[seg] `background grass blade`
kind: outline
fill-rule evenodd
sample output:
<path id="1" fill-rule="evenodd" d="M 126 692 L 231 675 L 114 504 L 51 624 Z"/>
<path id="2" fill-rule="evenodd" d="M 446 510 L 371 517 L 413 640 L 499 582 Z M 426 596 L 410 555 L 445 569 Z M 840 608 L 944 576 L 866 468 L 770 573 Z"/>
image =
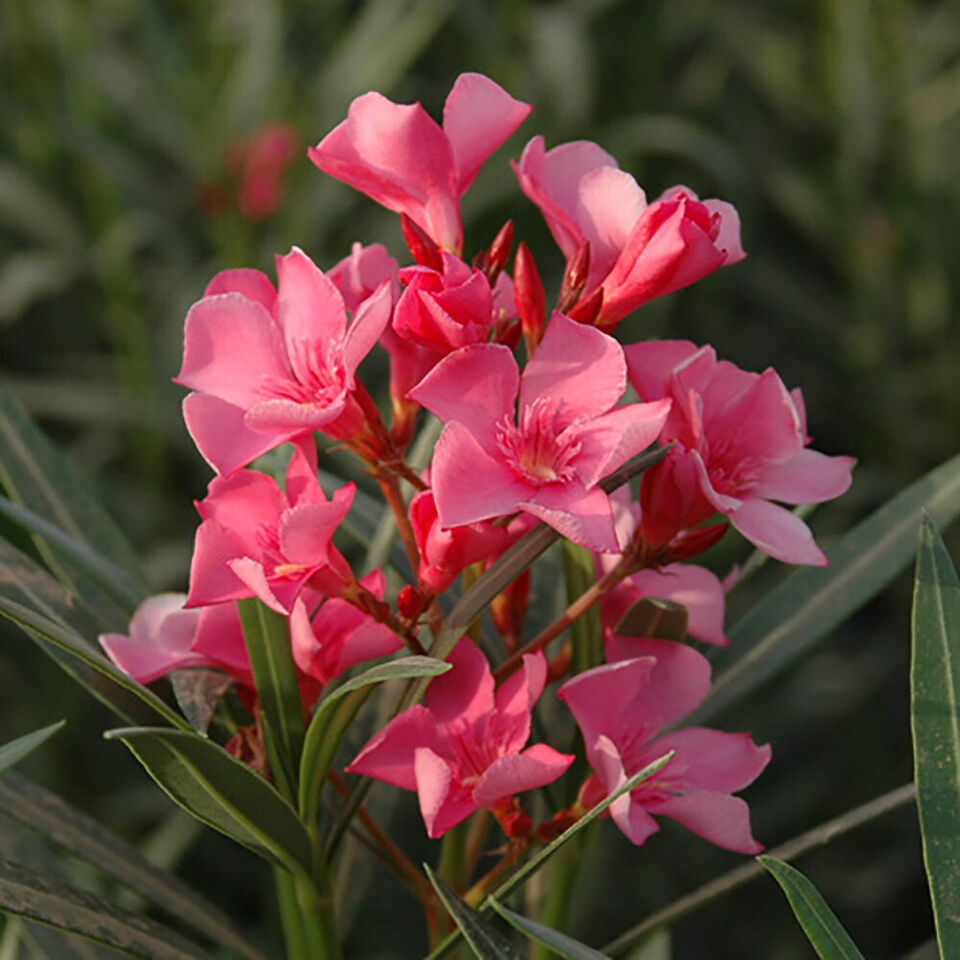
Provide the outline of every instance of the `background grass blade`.
<path id="1" fill-rule="evenodd" d="M 181 935 L 149 919 L 122 909 L 102 898 L 41 875 L 8 861 L 0 860 L 0 906 L 3 910 L 59 928 L 116 948 L 145 960 L 209 960 L 210 956 Z"/>
<path id="2" fill-rule="evenodd" d="M 227 916 L 197 892 L 166 871 L 160 869 L 146 859 L 140 851 L 96 821 L 49 791 L 16 772 L 9 772 L 0 779 L 0 813 L 34 832 L 71 855 L 89 863 L 139 894 L 171 915 L 249 960 L 260 960 L 261 956 L 235 928 Z"/>
<path id="3" fill-rule="evenodd" d="M 960 582 L 946 549 L 932 522 L 926 516 L 921 523 L 914 596 L 912 629 L 913 637 L 911 676 L 912 724 L 918 807 L 925 863 L 941 957 L 960 956 L 960 736 Z"/>
<path id="4" fill-rule="evenodd" d="M 537 942 L 550 948 L 553 954 L 567 960 L 612 960 L 607 955 L 595 950 L 576 940 L 549 927 L 529 919 L 505 907 L 492 897 L 489 902 L 492 909 L 516 929 Z"/>
<path id="5" fill-rule="evenodd" d="M 863 956 L 810 880 L 790 865 L 769 856 L 759 856 L 758 860 L 775 878 L 783 890 L 798 921 L 821 960 L 864 960 Z"/>
<path id="6" fill-rule="evenodd" d="M 104 737 L 123 741 L 164 791 L 197 820 L 226 835 L 271 862 L 284 867 L 295 876 L 311 875 L 313 868 L 310 838 L 291 806 L 277 791 L 248 767 L 236 760 L 221 747 L 191 732 L 144 728 L 126 728 L 108 731 Z"/>
<path id="7" fill-rule="evenodd" d="M 457 925 L 460 932 L 476 957 L 480 960 L 519 960 L 523 955 L 506 937 L 475 910 L 470 907 L 439 877 L 435 874 L 427 864 L 422 865 L 440 900 Z"/>
<path id="8" fill-rule="evenodd" d="M 826 551 L 830 562 L 827 568 L 804 568 L 796 571 L 738 622 L 729 633 L 731 654 L 738 660 L 718 677 L 709 696 L 687 721 L 694 725 L 703 723 L 784 669 L 789 663 L 883 589 L 909 563 L 914 553 L 916 529 L 924 509 L 939 528 L 947 525 L 960 515 L 960 454 L 931 471 L 863 521 Z"/>
<path id="9" fill-rule="evenodd" d="M 0 746 L 0 773 L 7 770 L 45 742 L 65 725 L 66 720 L 61 720 L 56 723 L 32 732 Z"/>

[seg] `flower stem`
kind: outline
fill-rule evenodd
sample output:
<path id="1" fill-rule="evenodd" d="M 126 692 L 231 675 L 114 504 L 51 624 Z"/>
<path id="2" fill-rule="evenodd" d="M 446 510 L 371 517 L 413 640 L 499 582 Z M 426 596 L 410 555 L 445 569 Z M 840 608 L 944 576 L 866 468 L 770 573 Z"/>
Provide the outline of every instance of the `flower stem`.
<path id="1" fill-rule="evenodd" d="M 415 577 L 419 568 L 420 560 L 419 552 L 397 477 L 395 473 L 377 469 L 374 475 L 394 516 L 409 561 Z"/>

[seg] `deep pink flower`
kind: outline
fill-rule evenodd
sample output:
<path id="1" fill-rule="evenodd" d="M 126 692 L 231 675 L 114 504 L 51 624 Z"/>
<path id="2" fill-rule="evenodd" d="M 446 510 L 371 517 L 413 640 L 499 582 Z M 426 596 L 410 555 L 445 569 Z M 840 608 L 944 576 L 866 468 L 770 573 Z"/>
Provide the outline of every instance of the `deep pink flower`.
<path id="1" fill-rule="evenodd" d="M 393 295 L 387 281 L 359 307 L 349 326 L 344 301 L 334 284 L 296 247 L 288 255 L 277 258 L 278 292 L 263 273 L 253 270 L 230 270 L 217 275 L 208 287 L 205 296 L 190 309 L 186 321 L 183 365 L 176 381 L 195 391 L 184 400 L 184 418 L 201 453 L 219 474 L 229 474 L 276 446 L 320 430 L 341 439 L 349 439 L 362 429 L 367 419 L 356 395 L 355 369 L 381 336 L 390 316 Z"/>
<path id="2" fill-rule="evenodd" d="M 332 534 L 349 510 L 356 487 L 351 483 L 335 491 L 328 502 L 316 478 L 316 454 L 312 444 L 296 447 L 287 469 L 285 493 L 271 477 L 254 471 L 242 471 L 227 477 L 217 477 L 210 483 L 207 497 L 196 504 L 203 520 L 197 532 L 191 568 L 188 606 L 192 607 L 256 596 L 277 612 L 289 614 L 301 589 L 307 584 L 329 595 L 336 595 L 353 582 L 352 571 L 332 542 Z"/>
<path id="3" fill-rule="evenodd" d="M 516 793 L 546 785 L 562 775 L 575 758 L 541 743 L 523 749 L 530 735 L 531 711 L 543 689 L 546 677 L 546 664 L 542 653 L 524 656 L 524 666 L 496 691 L 487 660 L 468 638 L 461 639 L 448 657 L 453 669 L 429 682 L 424 705 L 415 705 L 397 716 L 367 743 L 347 769 L 416 792 L 429 837 L 436 838 L 480 808 L 496 808 Z"/>
<path id="4" fill-rule="evenodd" d="M 346 601 L 338 598 L 323 598 L 309 590 L 304 590 L 294 603 L 290 618 L 290 628 L 293 658 L 299 670 L 323 684 L 327 684 L 354 665 L 389 655 L 402 647 L 402 641 L 388 628 Z M 381 570 L 375 570 L 359 581 L 361 585 L 382 601 L 385 588 L 385 578 Z"/>
<path id="5" fill-rule="evenodd" d="M 609 809 L 613 821 L 633 843 L 640 845 L 659 827 L 651 814 L 671 817 L 704 838 L 726 849 L 748 854 L 758 854 L 763 848 L 751 835 L 747 803 L 730 795 L 754 781 L 770 759 L 770 747 L 756 747 L 748 734 L 729 734 L 705 728 L 687 728 L 660 733 L 696 708 L 710 689 L 710 666 L 700 654 L 683 644 L 660 640 L 621 638 L 621 653 L 629 651 L 630 658 L 579 673 L 557 692 L 573 713 L 585 741 L 587 756 L 595 776 L 581 792 L 587 806 L 593 806 L 658 757 L 674 749 L 677 754 L 656 774 L 613 803 Z"/>
<path id="6" fill-rule="evenodd" d="M 538 206 L 559 246 L 569 261 L 587 241 L 590 245 L 590 271 L 581 300 L 586 301 L 601 286 L 604 295 L 597 324 L 608 328 L 648 300 L 664 295 L 695 282 L 722 265 L 737 262 L 745 257 L 740 243 L 738 215 L 732 205 L 716 199 L 701 201 L 687 187 L 674 187 L 650 204 L 632 176 L 619 168 L 615 159 L 594 143 L 579 140 L 545 151 L 543 138 L 538 136 L 529 141 L 515 169 L 523 192 Z"/>
<path id="7" fill-rule="evenodd" d="M 810 449 L 803 404 L 799 390 L 789 393 L 772 367 L 760 374 L 743 371 L 727 361 L 717 361 L 713 347 L 698 348 L 688 341 L 650 341 L 625 348 L 631 382 L 643 399 L 650 401 L 669 396 L 674 402 L 661 434 L 662 442 L 676 441 L 674 457 L 679 461 L 689 460 L 682 473 L 699 484 L 699 493 L 708 505 L 705 511 L 693 507 L 692 514 L 716 511 L 727 515 L 735 528 L 760 549 L 783 562 L 820 566 L 828 563 L 805 524 L 790 511 L 769 501 L 775 500 L 791 504 L 818 503 L 841 495 L 850 485 L 853 458 L 825 455 Z"/>
<path id="8" fill-rule="evenodd" d="M 148 683 L 175 670 L 191 667 L 211 667 L 222 669 L 243 683 L 252 686 L 252 678 L 239 618 L 234 603 L 217 604 L 199 609 L 185 609 L 186 595 L 169 593 L 148 597 L 135 611 L 130 624 L 128 635 L 104 634 L 99 637 L 100 643 L 112 661 L 126 674 L 141 683 Z"/>
<path id="9" fill-rule="evenodd" d="M 445 103 L 442 129 L 418 104 L 399 105 L 372 91 L 352 101 L 347 119 L 332 130 L 308 155 L 320 169 L 355 188 L 396 213 L 406 213 L 444 250 L 457 254 L 461 253 L 462 237 L 459 202 L 485 160 L 523 122 L 532 107 L 514 99 L 491 80 L 477 73 L 459 75 Z"/>
<path id="10" fill-rule="evenodd" d="M 436 503 L 443 529 L 524 511 L 548 523 L 569 539 L 597 550 L 617 550 L 609 499 L 597 482 L 652 442 L 665 420 L 670 402 L 615 406 L 625 390 L 626 378 L 623 350 L 613 338 L 558 313 L 552 318 L 541 344 L 521 375 L 510 349 L 496 344 L 477 344 L 463 348 L 443 359 L 409 395 L 447 423 L 435 449 L 431 471 Z"/>

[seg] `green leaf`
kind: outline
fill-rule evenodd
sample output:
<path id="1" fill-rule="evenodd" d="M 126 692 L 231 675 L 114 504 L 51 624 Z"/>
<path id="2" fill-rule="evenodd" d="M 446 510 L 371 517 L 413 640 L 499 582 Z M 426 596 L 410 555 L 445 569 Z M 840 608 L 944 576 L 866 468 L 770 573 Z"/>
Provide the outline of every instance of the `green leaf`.
<path id="1" fill-rule="evenodd" d="M 612 960 L 607 955 L 599 952 L 568 936 L 527 918 L 507 908 L 491 897 L 489 902 L 492 909 L 519 931 L 534 940 L 550 948 L 556 955 L 567 960 Z"/>
<path id="2" fill-rule="evenodd" d="M 942 957 L 960 956 L 960 797 L 960 582 L 946 549 L 933 523 L 925 516 L 921 525 L 914 594 L 912 626 L 913 640 L 911 674 L 912 726 L 918 806 L 925 864 L 940 949 Z"/>
<path id="3" fill-rule="evenodd" d="M 105 738 L 122 740 L 166 793 L 200 822 L 226 835 L 271 862 L 282 866 L 296 876 L 310 875 L 312 871 L 311 840 L 292 807 L 273 787 L 221 747 L 191 732 L 146 728 L 125 728 L 105 732 Z"/>
<path id="4" fill-rule="evenodd" d="M 574 671 L 578 673 L 600 664 L 604 659 L 601 618 L 596 604 L 570 625 L 568 632 L 572 646 Z M 562 554 L 567 603 L 572 603 L 596 583 L 593 552 L 570 541 L 564 541 Z"/>
<path id="5" fill-rule="evenodd" d="M 479 908 L 481 913 L 490 909 L 491 898 L 504 899 L 525 882 L 535 873 L 557 852 L 591 823 L 622 795 L 629 792 L 642 782 L 656 774 L 660 770 L 673 758 L 675 751 L 670 752 L 656 759 L 628 779 L 624 784 L 594 807 L 545 847 L 513 874 L 499 887 L 484 899 Z M 451 950 L 460 936 L 457 932 L 447 937 L 435 950 L 431 952 L 426 960 L 438 960 Z"/>
<path id="6" fill-rule="evenodd" d="M 513 943 L 476 911 L 466 904 L 449 885 L 434 873 L 425 862 L 423 867 L 440 900 L 457 925 L 460 932 L 476 957 L 480 960 L 519 960 L 523 956 Z"/>
<path id="7" fill-rule="evenodd" d="M 269 608 L 258 598 L 237 601 L 247 649 L 260 703 L 265 742 L 272 774 L 283 794 L 292 801 L 297 794 L 297 773 L 304 740 L 303 706 L 293 658 L 287 618 Z"/>
<path id="8" fill-rule="evenodd" d="M 39 517 L 47 518 L 68 537 L 86 546 L 129 573 L 137 583 L 144 582 L 138 559 L 117 526 L 96 501 L 79 471 L 54 448 L 7 389 L 0 385 L 0 483 L 11 501 L 25 507 Z M 45 560 L 56 566 L 55 552 L 42 536 L 35 534 L 34 538 Z M 141 598 L 146 592 L 140 587 Z"/>
<path id="9" fill-rule="evenodd" d="M 311 827 L 315 823 L 319 807 L 320 794 L 343 735 L 375 684 L 396 680 L 438 676 L 451 668 L 450 664 L 430 657 L 408 656 L 372 667 L 328 693 L 319 703 L 312 718 L 306 735 L 300 768 L 299 808 L 302 821 Z"/>
<path id="10" fill-rule="evenodd" d="M 53 724 L 22 736 L 1 746 L 0 747 L 0 773 L 7 770 L 45 742 L 56 733 L 65 725 L 66 721 L 62 720 Z"/>
<path id="11" fill-rule="evenodd" d="M 910 562 L 915 550 L 915 537 L 922 510 L 927 510 L 936 526 L 943 527 L 960 515 L 960 454 L 925 475 L 867 518 L 828 549 L 829 567 L 798 569 L 748 613 L 729 633 L 731 654 L 739 659 L 718 676 L 707 699 L 687 720 L 692 725 L 699 725 L 770 679 L 880 591 Z"/>
<path id="12" fill-rule="evenodd" d="M 784 891 L 795 916 L 821 960 L 865 960 L 839 921 L 810 880 L 789 864 L 769 856 L 762 855 L 756 858 L 773 876 Z"/>
<path id="13" fill-rule="evenodd" d="M 625 636 L 658 638 L 678 641 L 683 639 L 687 633 L 689 615 L 686 606 L 675 602 L 658 598 L 644 597 L 631 605 L 623 615 L 614 628 L 614 632 Z"/>
<path id="14" fill-rule="evenodd" d="M 0 909 L 74 933 L 147 960 L 211 960 L 210 955 L 176 932 L 143 916 L 119 908 L 106 899 L 78 889 L 5 860 L 0 860 Z"/>
<path id="15" fill-rule="evenodd" d="M 97 821 L 68 804 L 58 796 L 16 772 L 10 772 L 0 778 L 0 813 L 34 832 L 73 856 L 85 861 L 119 881 L 171 915 L 178 918 L 206 936 L 232 949 L 249 960 L 261 960 L 261 956 L 235 928 L 229 918 L 197 892 L 146 859 L 140 851 L 117 836 Z"/>

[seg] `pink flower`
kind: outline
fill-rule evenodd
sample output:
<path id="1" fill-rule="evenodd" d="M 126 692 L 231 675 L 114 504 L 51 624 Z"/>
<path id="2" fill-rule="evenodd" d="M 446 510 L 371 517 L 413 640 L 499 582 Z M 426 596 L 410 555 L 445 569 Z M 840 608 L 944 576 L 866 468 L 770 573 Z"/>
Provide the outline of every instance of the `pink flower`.
<path id="1" fill-rule="evenodd" d="M 341 439 L 349 439 L 362 430 L 367 419 L 357 396 L 356 367 L 377 341 L 389 320 L 392 303 L 390 286 L 386 282 L 358 308 L 349 326 L 343 298 L 332 282 L 296 247 L 288 255 L 277 259 L 279 291 L 257 270 L 230 270 L 217 275 L 208 287 L 205 296 L 190 309 L 186 321 L 183 365 L 176 381 L 194 391 L 184 400 L 184 415 L 188 428 L 202 455 L 218 473 L 229 474 L 276 446 L 320 430 Z"/>
<path id="2" fill-rule="evenodd" d="M 447 423 L 435 449 L 431 470 L 433 487 L 442 528 L 449 528 L 522 511 L 548 523 L 569 539 L 597 550 L 617 550 L 610 501 L 597 482 L 653 442 L 666 418 L 670 402 L 615 406 L 626 387 L 624 351 L 613 338 L 558 313 L 552 318 L 541 344 L 521 375 L 510 349 L 496 344 L 477 344 L 463 348 L 442 360 L 409 395 Z"/>
<path id="3" fill-rule="evenodd" d="M 228 153 L 228 165 L 238 179 L 237 200 L 240 211 L 247 218 L 254 221 L 266 219 L 274 213 L 283 197 L 282 177 L 285 170 L 293 159 L 297 144 L 296 132 L 287 125 L 273 124 L 261 128 L 249 142 L 235 145 Z"/>
<path id="4" fill-rule="evenodd" d="M 375 293 L 385 281 L 393 281 L 397 276 L 398 264 L 382 244 L 363 245 L 358 242 L 353 242 L 351 253 L 326 272 L 326 276 L 340 292 L 347 310 L 352 314 L 356 314 L 361 305 Z"/>
<path id="5" fill-rule="evenodd" d="M 299 670 L 323 684 L 327 684 L 354 665 L 389 655 L 402 647 L 402 641 L 388 628 L 346 601 L 336 598 L 324 599 L 305 589 L 294 603 L 290 618 L 290 628 L 293 658 Z M 385 578 L 381 570 L 375 570 L 358 582 L 382 601 L 384 595 Z"/>
<path id="6" fill-rule="evenodd" d="M 696 708 L 710 689 L 710 666 L 700 654 L 685 645 L 661 640 L 622 638 L 631 658 L 585 671 L 566 683 L 557 693 L 573 713 L 584 738 L 588 759 L 596 777 L 586 783 L 581 795 L 588 806 L 594 805 L 647 765 L 671 750 L 677 753 L 659 772 L 613 803 L 609 809 L 613 821 L 632 842 L 639 845 L 659 829 L 651 814 L 671 817 L 699 835 L 725 849 L 753 855 L 764 849 L 751 835 L 748 807 L 744 801 L 730 795 L 754 781 L 770 759 L 770 747 L 756 747 L 748 734 L 729 734 L 704 728 L 688 728 L 659 733 Z"/>
<path id="7" fill-rule="evenodd" d="M 671 396 L 674 402 L 661 434 L 662 442 L 676 441 L 678 461 L 689 460 L 683 471 L 697 482 L 707 509 L 691 509 L 698 516 L 715 510 L 728 516 L 732 525 L 761 550 L 784 562 L 820 566 L 828 563 L 805 524 L 790 511 L 769 501 L 775 500 L 791 504 L 818 503 L 839 496 L 850 486 L 853 458 L 842 456 L 829 456 L 810 450 L 801 392 L 788 392 L 772 367 L 762 374 L 746 373 L 727 361 L 718 362 L 712 346 L 699 348 L 687 341 L 650 341 L 625 348 L 631 383 L 646 401 Z"/>
<path id="8" fill-rule="evenodd" d="M 518 792 L 544 786 L 561 776 L 575 759 L 540 743 L 523 749 L 530 733 L 531 711 L 544 687 L 547 667 L 542 653 L 524 657 L 524 666 L 495 692 L 493 679 L 485 657 L 468 638 L 462 638 L 448 657 L 453 669 L 429 683 L 423 705 L 415 705 L 397 716 L 367 743 L 347 769 L 416 792 L 429 837 L 436 838 L 480 808 L 496 809 Z"/>
<path id="9" fill-rule="evenodd" d="M 523 122 L 532 107 L 512 98 L 492 80 L 479 74 L 469 73 L 459 75 L 445 103 L 442 129 L 418 104 L 399 105 L 372 91 L 352 101 L 347 119 L 336 127 L 309 153 L 312 160 L 322 170 L 358 190 L 394 212 L 408 214 L 441 248 L 458 255 L 463 247 L 459 202 L 488 156 Z"/>
<path id="10" fill-rule="evenodd" d="M 745 257 L 740 243 L 738 215 L 732 205 L 715 199 L 700 201 L 690 189 L 681 186 L 670 189 L 648 206 L 645 194 L 631 175 L 619 169 L 616 160 L 595 144 L 587 141 L 571 142 L 545 152 L 543 137 L 535 137 L 528 143 L 515 169 L 522 190 L 540 209 L 558 245 L 569 261 L 587 241 L 590 245 L 590 270 L 581 301 L 585 301 L 601 286 L 603 298 L 597 325 L 609 327 L 647 301 L 695 282 L 722 265 L 737 262 Z"/>
<path id="11" fill-rule="evenodd" d="M 307 585 L 333 596 L 354 581 L 349 566 L 332 542 L 333 532 L 348 512 L 356 489 L 352 483 L 338 489 L 328 502 L 316 478 L 316 454 L 312 445 L 295 449 L 286 474 L 286 493 L 271 478 L 255 471 L 243 471 L 228 477 L 213 478 L 206 498 L 196 504 L 203 520 L 197 532 L 191 568 L 188 606 L 192 607 L 256 596 L 277 612 L 289 614 L 300 591 Z"/>
<path id="12" fill-rule="evenodd" d="M 135 611 L 129 627 L 129 635 L 104 634 L 99 637 L 100 643 L 112 661 L 125 673 L 139 682 L 146 684 L 175 670 L 192 667 L 212 667 L 222 669 L 247 685 L 252 685 L 251 671 L 238 615 L 234 603 L 218 604 L 200 609 L 185 609 L 186 595 L 169 593 L 148 597 Z"/>

